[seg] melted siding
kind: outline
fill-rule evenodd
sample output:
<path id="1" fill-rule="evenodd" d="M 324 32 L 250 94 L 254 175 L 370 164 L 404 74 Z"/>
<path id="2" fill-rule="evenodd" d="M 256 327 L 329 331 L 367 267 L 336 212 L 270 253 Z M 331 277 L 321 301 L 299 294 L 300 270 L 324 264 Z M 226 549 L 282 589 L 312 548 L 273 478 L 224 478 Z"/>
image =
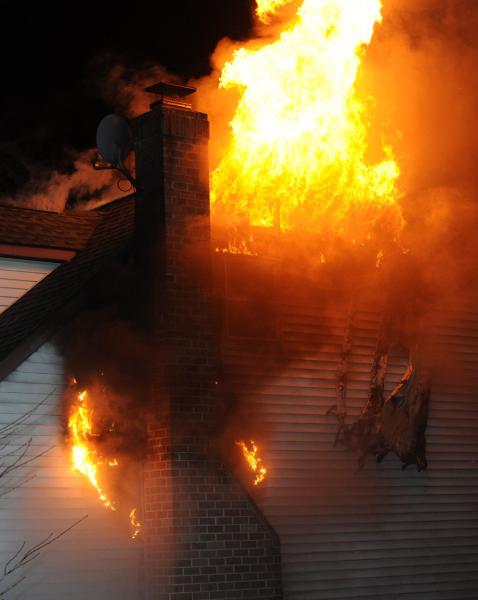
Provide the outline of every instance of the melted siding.
<path id="1" fill-rule="evenodd" d="M 459 319 L 447 314 L 430 342 L 430 348 L 445 348 L 452 353 L 456 363 L 466 367 L 468 375 L 458 383 L 447 380 L 445 368 L 434 380 L 427 436 L 429 470 L 419 474 L 413 466 L 402 472 L 397 457 L 389 456 L 379 465 L 371 459 L 359 473 L 355 454 L 333 445 L 338 423 L 326 412 L 335 402 L 335 382 L 339 356 L 346 327 L 346 310 L 339 310 L 326 316 L 286 306 L 282 317 L 283 341 L 290 359 L 286 367 L 269 377 L 260 388 L 254 386 L 254 372 L 258 367 L 244 358 L 233 338 L 225 341 L 225 356 L 230 376 L 243 393 L 259 404 L 266 438 L 263 442 L 264 463 L 269 467 L 269 477 L 256 500 L 281 538 L 285 600 L 458 600 L 478 597 L 478 402 L 478 377 L 474 374 L 478 365 L 478 313 Z M 357 417 L 367 398 L 372 360 L 378 333 L 379 313 L 372 305 L 359 308 L 353 327 L 353 342 L 348 371 L 347 408 L 351 418 Z M 404 355 L 397 352 L 390 359 L 386 383 L 388 392 L 398 382 L 406 366 Z"/>

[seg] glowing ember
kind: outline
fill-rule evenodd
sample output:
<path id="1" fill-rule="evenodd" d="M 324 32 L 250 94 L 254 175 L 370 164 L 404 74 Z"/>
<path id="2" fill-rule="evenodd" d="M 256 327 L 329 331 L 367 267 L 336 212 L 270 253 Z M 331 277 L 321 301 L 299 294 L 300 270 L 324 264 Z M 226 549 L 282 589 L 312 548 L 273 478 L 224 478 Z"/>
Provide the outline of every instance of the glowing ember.
<path id="1" fill-rule="evenodd" d="M 365 47 L 370 43 L 375 25 L 381 21 L 381 0 L 303 0 L 293 21 L 286 26 L 278 39 L 255 50 L 240 48 L 223 68 L 220 87 L 239 89 L 240 97 L 236 112 L 231 122 L 232 138 L 220 164 L 211 176 L 212 206 L 217 216 L 233 227 L 244 221 L 252 226 L 275 227 L 280 230 L 297 229 L 315 232 L 330 231 L 345 233 L 353 239 L 367 239 L 376 220 L 384 214 L 390 214 L 394 228 L 401 228 L 401 215 L 397 203 L 397 181 L 399 170 L 389 146 L 382 144 L 382 154 L 373 165 L 366 161 L 368 128 L 364 102 L 356 92 L 356 78 Z M 257 0 L 257 11 L 261 20 L 289 1 L 283 0 Z"/>
<path id="2" fill-rule="evenodd" d="M 131 539 L 135 539 L 139 534 L 141 530 L 141 523 L 137 518 L 136 513 L 137 509 L 136 507 L 131 510 L 131 511 L 129 516 L 132 529 Z"/>
<path id="3" fill-rule="evenodd" d="M 86 477 L 97 491 L 98 495 L 105 506 L 112 510 L 116 510 L 116 507 L 103 489 L 99 482 L 99 466 L 104 464 L 104 460 L 92 447 L 91 440 L 93 433 L 93 412 L 89 407 L 87 401 L 87 391 L 85 390 L 78 393 L 76 404 L 69 419 L 68 427 L 72 440 L 72 457 L 73 469 Z M 109 465 L 117 465 L 116 458 L 108 462 Z"/>
<path id="4" fill-rule="evenodd" d="M 251 440 L 248 446 L 244 441 L 235 442 L 242 450 L 244 456 L 251 469 L 255 474 L 254 485 L 257 485 L 263 481 L 266 475 L 267 471 L 265 467 L 261 465 L 262 461 L 260 457 L 257 457 L 258 449 L 253 440 Z"/>

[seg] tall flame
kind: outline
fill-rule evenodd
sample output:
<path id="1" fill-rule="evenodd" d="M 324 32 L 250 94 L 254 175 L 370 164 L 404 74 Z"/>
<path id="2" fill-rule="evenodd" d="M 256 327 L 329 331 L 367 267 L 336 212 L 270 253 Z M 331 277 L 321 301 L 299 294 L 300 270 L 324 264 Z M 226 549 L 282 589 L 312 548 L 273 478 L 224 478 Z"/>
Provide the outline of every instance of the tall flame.
<path id="1" fill-rule="evenodd" d="M 71 454 L 73 470 L 84 475 L 96 490 L 100 499 L 106 508 L 116 511 L 116 505 L 105 491 L 100 481 L 101 469 L 106 466 L 112 468 L 120 466 L 116 457 L 107 459 L 99 454 L 93 447 L 92 440 L 95 435 L 94 430 L 93 411 L 88 402 L 88 390 L 78 392 L 76 401 L 72 408 L 68 423 L 68 427 L 72 442 Z M 141 523 L 137 517 L 137 508 L 135 507 L 129 512 L 129 518 L 131 529 L 131 538 L 135 539 L 141 531 Z M 72 385 L 76 386 L 78 382 L 73 378 Z"/>
<path id="2" fill-rule="evenodd" d="M 255 442 L 251 440 L 248 446 L 244 441 L 235 442 L 242 450 L 244 457 L 252 471 L 255 473 L 254 485 L 257 485 L 263 481 L 267 473 L 267 469 L 262 465 L 262 461 L 258 454 L 258 448 L 255 443 Z"/>
<path id="3" fill-rule="evenodd" d="M 78 393 L 76 406 L 75 406 L 69 419 L 68 427 L 72 438 L 72 457 L 73 469 L 85 476 L 96 490 L 101 500 L 106 507 L 112 510 L 116 510 L 115 505 L 99 483 L 99 466 L 104 464 L 104 459 L 92 448 L 91 443 L 93 432 L 93 413 L 88 405 L 87 400 L 88 394 L 86 389 Z M 118 464 L 115 458 L 108 463 L 109 466 L 115 466 Z"/>
<path id="4" fill-rule="evenodd" d="M 291 0 L 257 0 L 257 4 L 256 13 L 258 17 L 262 22 L 267 23 L 270 15 L 276 13 L 277 9 L 291 2 Z"/>
<path id="5" fill-rule="evenodd" d="M 278 39 L 255 50 L 240 48 L 223 68 L 220 87 L 239 89 L 240 97 L 235 115 L 230 123 L 232 139 L 220 163 L 211 178 L 211 197 L 213 210 L 232 226 L 245 219 L 253 226 L 276 227 L 285 230 L 293 228 L 311 231 L 344 231 L 349 221 L 358 235 L 366 236 L 371 226 L 388 206 L 396 212 L 398 167 L 390 147 L 382 143 L 382 158 L 371 165 L 366 161 L 368 128 L 364 102 L 356 92 L 356 78 L 365 47 L 370 43 L 375 25 L 381 21 L 381 0 L 303 0 L 292 23 L 288 24 Z M 257 0 L 257 13 L 262 20 L 288 0 Z"/>

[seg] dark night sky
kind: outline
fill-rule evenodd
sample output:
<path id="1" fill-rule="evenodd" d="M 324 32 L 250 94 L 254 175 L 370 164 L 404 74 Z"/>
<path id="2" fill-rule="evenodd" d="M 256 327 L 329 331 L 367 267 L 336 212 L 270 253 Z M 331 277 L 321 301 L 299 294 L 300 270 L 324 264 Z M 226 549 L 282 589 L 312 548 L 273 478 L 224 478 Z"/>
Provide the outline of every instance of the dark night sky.
<path id="1" fill-rule="evenodd" d="M 10 5 L 8 18 L 4 17 L 1 37 L 2 79 L 0 130 L 0 195 L 8 195 L 27 175 L 22 166 L 31 171 L 31 165 L 39 164 L 46 169 L 62 167 L 65 148 L 84 149 L 93 146 L 96 126 L 100 118 L 113 109 L 100 99 L 99 84 L 107 73 L 110 64 L 120 63 L 131 69 L 140 69 L 146 65 L 159 64 L 186 80 L 208 73 L 209 65 L 208 58 L 219 40 L 225 36 L 238 39 L 246 38 L 251 27 L 252 0 L 174 0 L 170 2 L 132 2 L 115 10 L 112 2 L 86 2 L 55 4 L 33 3 L 28 5 L 18 2 Z"/>

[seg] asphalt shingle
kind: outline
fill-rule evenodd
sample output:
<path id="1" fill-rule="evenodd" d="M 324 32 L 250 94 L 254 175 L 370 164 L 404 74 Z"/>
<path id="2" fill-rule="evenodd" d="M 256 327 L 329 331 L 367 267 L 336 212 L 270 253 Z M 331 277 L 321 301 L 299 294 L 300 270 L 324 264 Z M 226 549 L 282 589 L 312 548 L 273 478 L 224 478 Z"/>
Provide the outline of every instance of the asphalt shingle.
<path id="1" fill-rule="evenodd" d="M 7 207 L 0 207 L 0 243 L 4 243 L 76 250 L 77 254 L 69 261 L 62 264 L 0 315 L 0 362 L 6 358 L 15 348 L 34 334 L 36 330 L 48 324 L 61 310 L 106 264 L 132 241 L 134 229 L 134 196 L 128 196 L 87 213 L 51 213 Z"/>

